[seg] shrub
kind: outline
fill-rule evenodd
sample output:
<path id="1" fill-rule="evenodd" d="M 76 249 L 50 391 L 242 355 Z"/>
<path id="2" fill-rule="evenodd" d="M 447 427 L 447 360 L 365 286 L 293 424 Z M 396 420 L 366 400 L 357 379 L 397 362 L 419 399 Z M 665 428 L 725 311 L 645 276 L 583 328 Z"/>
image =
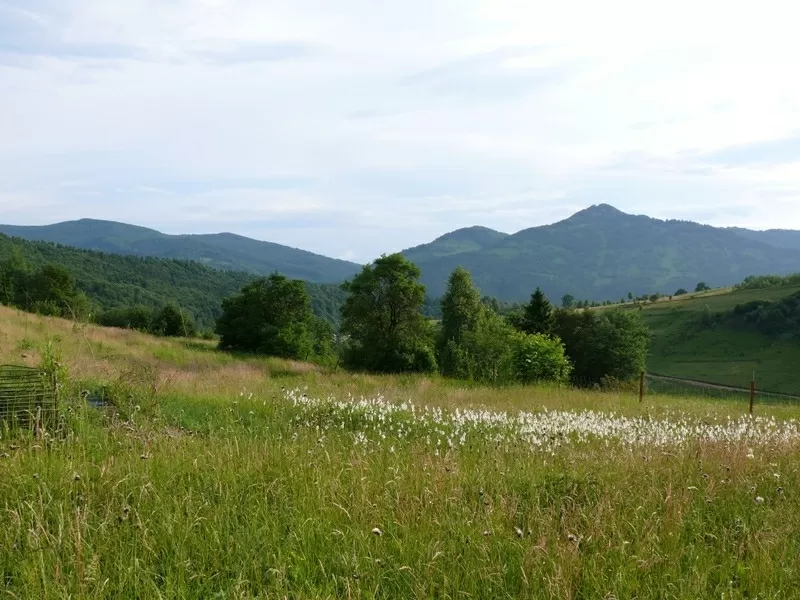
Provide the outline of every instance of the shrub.
<path id="1" fill-rule="evenodd" d="M 520 382 L 527 383 L 549 381 L 562 384 L 568 382 L 573 367 L 565 354 L 564 346 L 559 339 L 541 334 L 527 334 L 516 331 L 511 340 L 512 344 L 511 352 L 515 379 Z"/>

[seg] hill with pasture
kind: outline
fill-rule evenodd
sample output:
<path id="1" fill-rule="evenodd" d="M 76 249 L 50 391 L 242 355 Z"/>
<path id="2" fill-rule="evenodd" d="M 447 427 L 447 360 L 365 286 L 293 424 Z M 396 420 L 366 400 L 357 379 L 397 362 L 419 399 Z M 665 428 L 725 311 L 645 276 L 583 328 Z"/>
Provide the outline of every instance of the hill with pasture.
<path id="1" fill-rule="evenodd" d="M 625 310 L 639 310 L 653 335 L 647 366 L 651 373 L 738 387 L 747 387 L 754 373 L 759 389 L 800 396 L 800 337 L 796 323 L 800 318 L 797 307 L 800 300 L 800 283 L 791 282 L 787 285 L 752 289 L 736 287 L 662 299 L 653 303 L 624 305 Z M 770 308 L 779 315 L 779 321 L 770 323 Z"/>

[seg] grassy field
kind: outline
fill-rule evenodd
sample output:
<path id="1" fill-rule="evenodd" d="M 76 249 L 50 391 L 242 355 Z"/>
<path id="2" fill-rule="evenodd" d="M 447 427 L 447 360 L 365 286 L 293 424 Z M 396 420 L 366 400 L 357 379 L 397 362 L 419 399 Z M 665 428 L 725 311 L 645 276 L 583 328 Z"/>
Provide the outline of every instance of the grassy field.
<path id="1" fill-rule="evenodd" d="M 487 389 L 422 377 L 379 377 L 326 372 L 307 364 L 224 355 L 202 342 L 183 342 L 35 317 L 0 307 L 0 363 L 39 364 L 50 341 L 66 372 L 61 428 L 39 440 L 22 431 L 0 433 L 0 577 L 10 598 L 790 598 L 800 582 L 800 494 L 798 408 L 791 405 L 760 407 L 759 419 L 747 419 L 743 403 L 650 395 L 642 406 L 632 393 L 597 393 L 551 388 Z M 107 408 L 91 408 L 79 398 L 81 389 L 113 400 Z"/>
<path id="2" fill-rule="evenodd" d="M 742 387 L 748 387 L 754 371 L 759 388 L 776 392 L 800 395 L 800 346 L 797 342 L 771 340 L 756 331 L 719 325 L 711 329 L 702 329 L 696 326 L 705 310 L 712 313 L 731 311 L 736 305 L 755 300 L 776 300 L 800 291 L 800 287 L 785 287 L 759 290 L 713 290 L 709 292 L 665 299 L 644 305 L 642 315 L 654 334 L 647 368 L 655 373 Z M 627 306 L 627 310 L 638 310 L 638 306 Z"/>

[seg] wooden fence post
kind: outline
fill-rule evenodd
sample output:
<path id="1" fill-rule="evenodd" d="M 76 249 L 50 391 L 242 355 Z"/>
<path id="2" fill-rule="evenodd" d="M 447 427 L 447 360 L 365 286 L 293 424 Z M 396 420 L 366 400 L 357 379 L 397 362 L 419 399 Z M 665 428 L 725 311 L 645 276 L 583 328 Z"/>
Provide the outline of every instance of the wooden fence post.
<path id="1" fill-rule="evenodd" d="M 645 371 L 642 371 L 640 376 L 639 397 L 639 403 L 641 404 L 643 401 L 644 393 L 645 375 Z"/>
<path id="2" fill-rule="evenodd" d="M 753 373 L 753 377 L 751 381 L 750 388 L 749 411 L 750 416 L 753 414 L 755 394 L 755 376 Z"/>

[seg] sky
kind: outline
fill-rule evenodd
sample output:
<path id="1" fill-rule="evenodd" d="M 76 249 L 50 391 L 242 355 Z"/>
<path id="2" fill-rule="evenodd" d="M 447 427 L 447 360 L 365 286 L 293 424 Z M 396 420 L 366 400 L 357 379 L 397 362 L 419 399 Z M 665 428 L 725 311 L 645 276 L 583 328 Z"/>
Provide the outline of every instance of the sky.
<path id="1" fill-rule="evenodd" d="M 726 226 L 800 229 L 800 79 L 797 74 L 799 8 L 789 2 L 675 1 L 363 0 L 0 0 L 0 223 L 45 224 L 87 217 L 127 222 L 171 233 L 233 232 L 362 263 L 425 242 L 459 227 L 482 225 L 510 233 L 557 221 L 592 204 L 608 203 L 626 212 Z"/>

